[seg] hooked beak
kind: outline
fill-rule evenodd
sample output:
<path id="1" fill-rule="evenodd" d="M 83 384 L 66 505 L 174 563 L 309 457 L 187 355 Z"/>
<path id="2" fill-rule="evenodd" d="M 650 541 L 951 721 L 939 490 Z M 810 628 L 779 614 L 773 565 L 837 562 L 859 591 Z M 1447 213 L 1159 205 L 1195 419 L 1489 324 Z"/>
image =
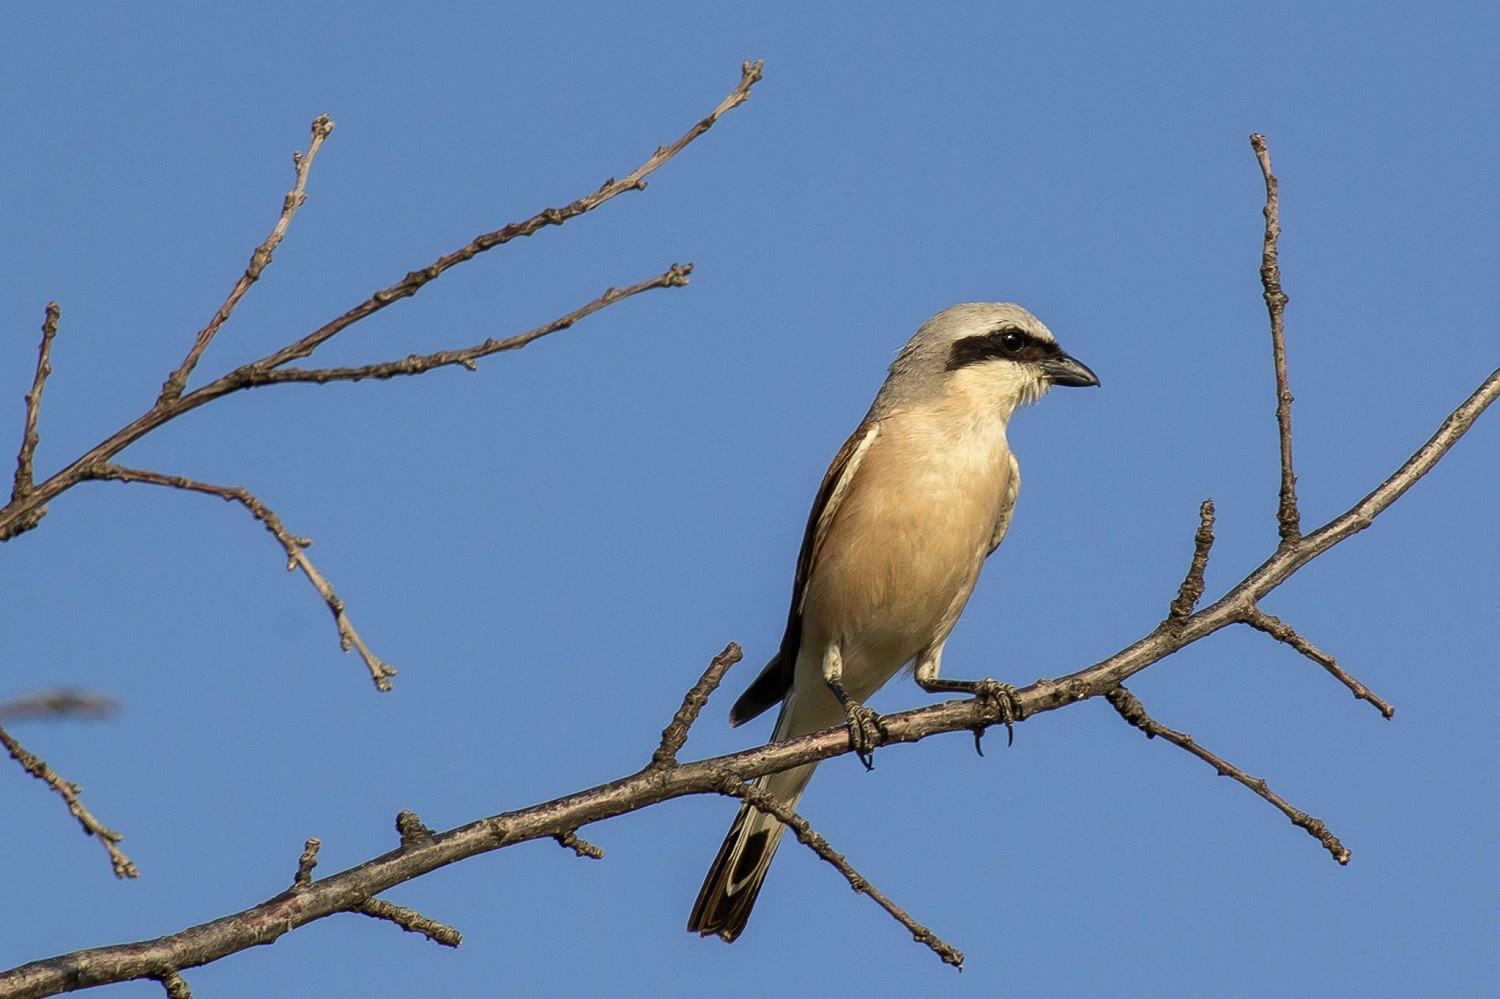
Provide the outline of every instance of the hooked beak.
<path id="1" fill-rule="evenodd" d="M 1081 362 L 1064 353 L 1041 362 L 1040 366 L 1043 373 L 1054 385 L 1076 387 L 1099 386 L 1100 382 L 1094 372 Z"/>

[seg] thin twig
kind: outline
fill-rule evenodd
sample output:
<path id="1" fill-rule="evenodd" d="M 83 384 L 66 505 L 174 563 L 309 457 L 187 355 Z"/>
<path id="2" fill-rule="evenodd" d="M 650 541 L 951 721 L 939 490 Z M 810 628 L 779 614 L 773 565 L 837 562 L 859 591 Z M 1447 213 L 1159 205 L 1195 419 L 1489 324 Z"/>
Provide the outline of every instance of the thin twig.
<path id="1" fill-rule="evenodd" d="M 64 689 L 59 689 L 10 699 L 0 703 L 0 722 L 73 717 L 104 718 L 114 714 L 119 708 L 119 702 L 111 695 L 93 692 Z"/>
<path id="2" fill-rule="evenodd" d="M 279 350 L 255 363 L 261 370 L 279 367 L 289 362 L 309 355 L 322 344 L 353 324 L 397 301 L 411 296 L 452 267 L 518 237 L 529 236 L 546 227 L 560 225 L 597 207 L 625 192 L 645 190 L 646 177 L 668 162 L 690 143 L 710 129 L 722 116 L 747 100 L 754 85 L 761 77 L 763 63 L 747 61 L 743 64 L 740 84 L 715 109 L 670 146 L 661 147 L 642 165 L 620 180 L 609 179 L 598 190 L 563 207 L 546 209 L 528 219 L 480 236 L 465 246 L 406 276 L 295 343 Z"/>
<path id="3" fill-rule="evenodd" d="M 800 841 L 842 874 L 856 893 L 867 895 L 912 933 L 915 940 L 931 949 L 942 961 L 962 971 L 965 955 L 914 919 L 887 896 L 872 885 L 852 867 L 844 856 L 833 850 L 824 837 L 817 833 L 806 820 L 773 796 L 750 785 L 728 779 L 720 792 L 746 802 L 761 812 L 771 815 L 791 829 Z"/>
<path id="4" fill-rule="evenodd" d="M 285 197 L 279 218 L 265 241 L 253 251 L 249 264 L 209 324 L 199 331 L 192 347 L 181 364 L 164 383 L 158 402 L 166 402 L 180 397 L 192 372 L 206 349 L 218 331 L 227 321 L 252 284 L 258 280 L 282 240 L 295 213 L 306 200 L 306 184 L 313 161 L 322 145 L 335 126 L 327 114 L 314 118 L 311 127 L 311 137 L 307 153 L 294 152 L 295 183 Z"/>
<path id="5" fill-rule="evenodd" d="M 23 768 L 34 777 L 44 782 L 65 801 L 70 812 L 81 825 L 85 833 L 97 839 L 109 854 L 114 872 L 119 879 L 138 877 L 138 868 L 117 846 L 123 836 L 99 822 L 79 799 L 82 787 L 58 775 L 49 765 L 19 744 L 4 728 L 0 726 L 0 743 Z"/>
<path id="6" fill-rule="evenodd" d="M 742 659 L 742 652 L 738 643 L 730 642 L 721 653 L 714 657 L 707 669 L 685 696 L 681 706 L 668 726 L 663 730 L 661 743 L 653 753 L 651 765 L 661 766 L 676 763 L 676 755 L 685 743 L 690 729 L 700 714 L 708 699 L 721 682 L 727 670 Z"/>
<path id="7" fill-rule="evenodd" d="M 287 570 L 301 570 L 333 613 L 343 651 L 357 650 L 365 663 L 378 690 L 387 692 L 393 688 L 389 679 L 397 673 L 396 669 L 373 654 L 349 620 L 342 600 L 305 554 L 305 549 L 312 544 L 311 539 L 292 534 L 273 511 L 244 487 L 228 487 L 102 461 L 90 471 L 89 478 L 127 483 L 144 483 L 205 494 L 241 504 L 280 542 L 288 558 Z"/>
<path id="8" fill-rule="evenodd" d="M 1214 767 L 1219 775 L 1231 777 L 1280 810 L 1291 822 L 1319 840 L 1340 865 L 1348 864 L 1351 854 L 1321 820 L 1293 808 L 1283 799 L 1271 791 L 1265 779 L 1253 777 L 1195 743 L 1191 736 L 1165 727 L 1150 718 L 1137 698 L 1123 687 L 1117 687 L 1103 695 L 1128 723 L 1144 732 L 1148 738 L 1161 737 Z"/>
<path id="9" fill-rule="evenodd" d="M 312 873 L 318 862 L 318 858 L 321 842 L 318 837 L 306 839 L 304 852 L 300 856 L 293 884 L 294 888 L 305 887 L 312 883 Z"/>
<path id="10" fill-rule="evenodd" d="M 573 831 L 566 831 L 553 837 L 562 847 L 573 850 L 578 857 L 590 859 L 604 859 L 605 853 L 603 849 L 581 838 Z"/>
<path id="11" fill-rule="evenodd" d="M 60 306 L 53 300 L 46 307 L 36 369 L 32 388 L 25 394 L 26 411 L 23 429 L 23 439 L 18 456 L 11 501 L 22 499 L 32 491 L 34 454 L 39 442 L 38 423 L 39 411 L 44 385 L 51 372 L 50 353 L 60 317 Z M 39 510 L 36 519 L 41 519 Z"/>
<path id="12" fill-rule="evenodd" d="M 1369 702 L 1387 719 L 1392 719 L 1395 708 L 1337 665 L 1335 659 L 1323 652 L 1289 626 L 1274 616 L 1266 614 L 1258 608 L 1252 608 L 1245 617 L 1245 623 L 1290 646 L 1305 657 L 1318 664 L 1347 687 L 1355 698 Z"/>
<path id="13" fill-rule="evenodd" d="M 1200 506 L 1200 524 L 1195 534 L 1194 551 L 1189 570 L 1180 587 L 1177 596 L 1170 605 L 1168 621 L 1179 623 L 1192 614 L 1205 589 L 1205 573 L 1214 539 L 1215 508 L 1212 499 L 1206 499 Z"/>
<path id="14" fill-rule="evenodd" d="M 1270 320 L 1277 391 L 1276 415 L 1279 429 L 1281 477 L 1277 518 L 1283 543 L 1290 543 L 1300 537 L 1300 515 L 1295 490 L 1296 477 L 1293 470 L 1291 417 L 1292 395 L 1289 388 L 1284 329 L 1284 309 L 1289 300 L 1281 285 L 1278 258 L 1278 241 L 1280 236 L 1278 182 L 1272 171 L 1267 141 L 1264 135 L 1255 132 L 1250 140 L 1264 177 L 1266 192 L 1266 203 L 1263 211 L 1266 221 L 1262 262 L 1260 273 Z"/>
<path id="15" fill-rule="evenodd" d="M 490 339 L 473 346 L 421 355 L 413 354 L 404 359 L 351 367 L 306 369 L 302 368 L 248 369 L 243 374 L 246 386 L 295 382 L 325 383 L 343 381 L 358 381 L 369 378 L 386 379 L 397 376 L 418 375 L 439 367 L 458 365 L 474 371 L 478 359 L 500 352 L 519 349 L 546 335 L 567 329 L 582 319 L 620 301 L 652 289 L 687 286 L 693 265 L 689 263 L 682 265 L 674 264 L 663 274 L 623 288 L 611 288 L 592 301 L 560 318 L 528 331 L 502 340 Z"/>
<path id="16" fill-rule="evenodd" d="M 372 917 L 389 921 L 399 926 L 405 931 L 420 934 L 441 945 L 456 949 L 462 942 L 462 935 L 456 928 L 425 916 L 411 909 L 377 898 L 371 897 L 356 905 L 353 910 Z"/>

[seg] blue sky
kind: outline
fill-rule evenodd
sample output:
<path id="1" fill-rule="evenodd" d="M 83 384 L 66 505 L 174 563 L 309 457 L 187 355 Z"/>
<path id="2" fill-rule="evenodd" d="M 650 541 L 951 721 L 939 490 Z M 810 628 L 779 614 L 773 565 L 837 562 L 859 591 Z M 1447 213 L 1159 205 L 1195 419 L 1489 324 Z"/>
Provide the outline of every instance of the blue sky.
<path id="1" fill-rule="evenodd" d="M 1276 455 L 1268 339 L 1258 280 L 1263 189 L 1246 136 L 1267 133 L 1284 194 L 1282 251 L 1304 519 L 1321 524 L 1386 477 L 1497 364 L 1497 22 L 1485 5 L 862 5 L 503 6 L 370 4 L 36 8 L 11 12 L 2 46 L 4 237 L 0 242 L 0 430 L 17 438 L 44 304 L 64 307 L 42 417 L 38 472 L 48 474 L 145 409 L 273 222 L 314 115 L 336 120 L 289 238 L 199 368 L 205 378 L 288 342 L 469 238 L 621 176 L 720 101 L 747 56 L 767 61 L 753 99 L 656 175 L 647 191 L 473 261 L 325 348 L 330 364 L 382 360 L 518 332 L 682 260 L 697 264 L 690 287 L 632 299 L 520 353 L 400 382 L 256 390 L 197 411 L 129 450 L 122 461 L 251 488 L 302 535 L 374 649 L 401 669 L 393 694 L 376 695 L 356 658 L 340 655 L 324 606 L 244 511 L 204 498 L 108 483 L 72 491 L 0 558 L 8 695 L 62 684 L 111 691 L 125 707 L 112 722 L 16 726 L 17 736 L 83 787 L 144 873 L 122 884 L 52 796 L 13 766 L 6 772 L 0 965 L 169 932 L 256 903 L 286 887 L 306 837 L 321 837 L 325 872 L 389 850 L 400 808 L 441 829 L 634 771 L 703 665 L 730 639 L 747 649 L 685 751 L 718 755 L 764 740 L 767 722 L 729 731 L 723 713 L 778 643 L 802 522 L 824 466 L 867 407 L 894 352 L 926 316 L 959 300 L 1013 300 L 1030 308 L 1104 380 L 1101 391 L 1055 393 L 1011 425 L 1025 480 L 1014 525 L 947 647 L 945 673 L 1026 682 L 1088 666 L 1152 629 L 1182 578 L 1201 499 L 1219 505 L 1211 595 L 1259 564 L 1275 543 Z M 1491 414 L 1375 527 L 1316 562 L 1264 603 L 1397 705 L 1389 723 L 1287 649 L 1248 631 L 1223 632 L 1136 678 L 1145 706 L 1328 822 L 1355 855 L 1346 869 L 1254 796 L 1091 703 L 1034 719 L 979 760 L 962 734 L 823 767 L 803 811 L 866 876 L 969 956 L 957 976 L 795 844 L 782 850 L 746 935 L 730 948 L 682 932 L 691 900 L 735 809 L 725 800 L 683 800 L 584 830 L 604 862 L 536 843 L 467 862 L 389 893 L 464 931 L 457 953 L 364 918 L 338 916 L 188 975 L 198 995 L 1018 995 L 1465 995 L 1494 987 L 1500 907 L 1491 858 L 1500 840 L 1495 736 L 1500 416 Z M 887 711 L 929 700 L 903 681 L 875 699 Z"/>

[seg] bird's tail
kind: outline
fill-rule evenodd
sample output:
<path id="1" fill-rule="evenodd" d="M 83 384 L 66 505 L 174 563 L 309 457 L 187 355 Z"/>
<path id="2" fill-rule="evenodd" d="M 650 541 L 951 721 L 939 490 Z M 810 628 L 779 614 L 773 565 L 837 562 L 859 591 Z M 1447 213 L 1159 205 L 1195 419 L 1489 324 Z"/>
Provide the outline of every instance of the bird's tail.
<path id="1" fill-rule="evenodd" d="M 693 908 L 687 929 L 705 936 L 716 934 L 726 942 L 733 942 L 744 928 L 785 828 L 779 820 L 745 803 L 741 807 L 704 882 Z M 756 779 L 753 786 L 773 796 L 789 807 L 795 807 L 816 767 L 815 763 Z"/>

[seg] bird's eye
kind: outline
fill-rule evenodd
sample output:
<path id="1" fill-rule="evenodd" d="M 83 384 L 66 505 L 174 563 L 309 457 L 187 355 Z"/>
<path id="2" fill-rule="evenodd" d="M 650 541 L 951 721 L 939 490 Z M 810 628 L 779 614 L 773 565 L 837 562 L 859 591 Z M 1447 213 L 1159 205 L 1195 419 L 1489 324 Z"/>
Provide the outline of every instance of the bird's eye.
<path id="1" fill-rule="evenodd" d="M 1016 354 L 1026 345 L 1026 337 L 1017 330 L 1007 330 L 1000 335 L 1000 344 L 1003 351 L 1008 354 Z"/>

